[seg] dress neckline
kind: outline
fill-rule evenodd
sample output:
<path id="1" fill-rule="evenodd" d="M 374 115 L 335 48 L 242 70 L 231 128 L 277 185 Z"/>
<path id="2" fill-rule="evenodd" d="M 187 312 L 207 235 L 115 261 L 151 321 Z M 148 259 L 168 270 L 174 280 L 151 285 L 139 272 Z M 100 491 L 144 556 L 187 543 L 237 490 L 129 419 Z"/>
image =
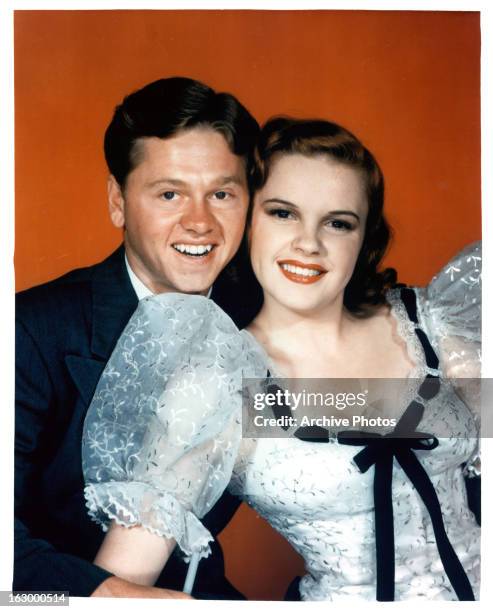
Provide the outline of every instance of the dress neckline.
<path id="1" fill-rule="evenodd" d="M 407 378 L 422 378 L 433 371 L 427 366 L 423 347 L 418 338 L 415 332 L 416 328 L 421 328 L 420 324 L 415 324 L 409 317 L 407 313 L 406 308 L 400 294 L 400 289 L 397 288 L 388 290 L 385 297 L 388 305 L 390 313 L 396 323 L 398 336 L 404 341 L 406 348 L 409 360 L 413 362 L 414 366 L 410 371 Z"/>
<path id="2" fill-rule="evenodd" d="M 421 379 L 429 374 L 436 375 L 440 372 L 428 367 L 423 347 L 416 334 L 415 329 L 423 329 L 419 323 L 415 323 L 409 318 L 406 308 L 401 296 L 399 288 L 388 289 L 385 295 L 390 314 L 396 323 L 398 336 L 403 340 L 408 358 L 414 365 L 407 376 L 406 379 Z M 257 338 L 248 329 L 244 328 L 240 332 L 248 337 L 249 341 L 259 350 L 273 377 L 285 378 L 285 376 L 279 369 Z"/>

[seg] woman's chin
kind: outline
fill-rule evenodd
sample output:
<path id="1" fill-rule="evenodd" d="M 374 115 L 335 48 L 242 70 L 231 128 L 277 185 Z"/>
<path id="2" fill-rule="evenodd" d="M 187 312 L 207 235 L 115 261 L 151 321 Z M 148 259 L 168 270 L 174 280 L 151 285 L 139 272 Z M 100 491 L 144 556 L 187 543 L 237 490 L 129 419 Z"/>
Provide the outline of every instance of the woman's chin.
<path id="1" fill-rule="evenodd" d="M 285 311 L 293 313 L 293 315 L 301 315 L 306 318 L 316 318 L 332 309 L 334 301 L 329 299 L 323 300 L 311 300 L 294 296 L 292 297 L 285 297 L 281 300 L 276 300 L 276 304 L 273 304 L 273 309 L 281 309 Z"/>

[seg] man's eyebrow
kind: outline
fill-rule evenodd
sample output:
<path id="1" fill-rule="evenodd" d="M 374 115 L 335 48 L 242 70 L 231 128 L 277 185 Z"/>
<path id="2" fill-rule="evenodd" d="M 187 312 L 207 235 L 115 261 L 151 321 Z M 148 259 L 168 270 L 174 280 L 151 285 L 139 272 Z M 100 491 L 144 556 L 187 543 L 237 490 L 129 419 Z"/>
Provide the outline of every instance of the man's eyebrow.
<path id="1" fill-rule="evenodd" d="M 223 176 L 217 177 L 211 180 L 211 185 L 222 185 L 235 184 L 241 186 L 245 186 L 245 180 L 241 176 L 237 175 L 231 175 L 227 176 Z M 179 187 L 183 187 L 188 185 L 187 181 L 179 179 L 168 177 L 164 177 L 148 183 L 148 187 L 153 187 L 157 186 L 161 184 L 169 185 Z"/>
<path id="2" fill-rule="evenodd" d="M 222 185 L 226 185 L 231 183 L 236 184 L 240 186 L 244 186 L 245 182 L 245 180 L 242 176 L 236 175 L 232 175 L 228 176 L 220 177 L 217 180 L 217 183 Z"/>
<path id="3" fill-rule="evenodd" d="M 153 187 L 162 184 L 166 184 L 176 186 L 182 186 L 186 185 L 186 182 L 179 179 L 170 178 L 166 177 L 165 177 L 152 181 L 147 184 L 149 187 Z"/>

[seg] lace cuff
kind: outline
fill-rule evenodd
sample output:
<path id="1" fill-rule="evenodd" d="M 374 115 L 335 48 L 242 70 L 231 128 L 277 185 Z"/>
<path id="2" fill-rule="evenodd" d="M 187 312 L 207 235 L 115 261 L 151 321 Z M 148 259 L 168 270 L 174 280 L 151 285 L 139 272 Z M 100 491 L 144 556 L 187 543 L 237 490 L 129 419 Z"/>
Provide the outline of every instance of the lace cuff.
<path id="1" fill-rule="evenodd" d="M 103 527 L 106 532 L 112 519 L 121 526 L 130 527 L 136 525 L 140 525 L 156 535 L 174 539 L 188 561 L 193 553 L 199 553 L 201 557 L 207 557 L 211 552 L 209 542 L 213 541 L 213 537 L 196 516 L 193 512 L 187 510 L 169 493 L 158 491 L 147 483 L 134 481 L 125 483 L 117 482 L 106 482 L 86 485 L 84 492 L 89 513 L 92 519 Z"/>

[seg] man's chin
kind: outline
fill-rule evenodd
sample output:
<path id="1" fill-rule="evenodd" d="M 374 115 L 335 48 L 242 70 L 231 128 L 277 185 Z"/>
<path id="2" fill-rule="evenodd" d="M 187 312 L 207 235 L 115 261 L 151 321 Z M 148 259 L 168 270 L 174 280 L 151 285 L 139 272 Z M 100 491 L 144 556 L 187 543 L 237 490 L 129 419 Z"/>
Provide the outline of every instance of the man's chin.
<path id="1" fill-rule="evenodd" d="M 184 291 L 182 292 L 191 295 L 197 295 L 208 296 L 210 292 L 211 288 L 210 286 L 209 288 L 200 290 L 193 291 L 195 290 L 188 291 Z"/>
<path id="2" fill-rule="evenodd" d="M 202 295 L 207 296 L 209 293 L 212 286 L 212 282 L 189 283 L 185 283 L 181 282 L 175 286 L 175 292 L 194 295 Z"/>

